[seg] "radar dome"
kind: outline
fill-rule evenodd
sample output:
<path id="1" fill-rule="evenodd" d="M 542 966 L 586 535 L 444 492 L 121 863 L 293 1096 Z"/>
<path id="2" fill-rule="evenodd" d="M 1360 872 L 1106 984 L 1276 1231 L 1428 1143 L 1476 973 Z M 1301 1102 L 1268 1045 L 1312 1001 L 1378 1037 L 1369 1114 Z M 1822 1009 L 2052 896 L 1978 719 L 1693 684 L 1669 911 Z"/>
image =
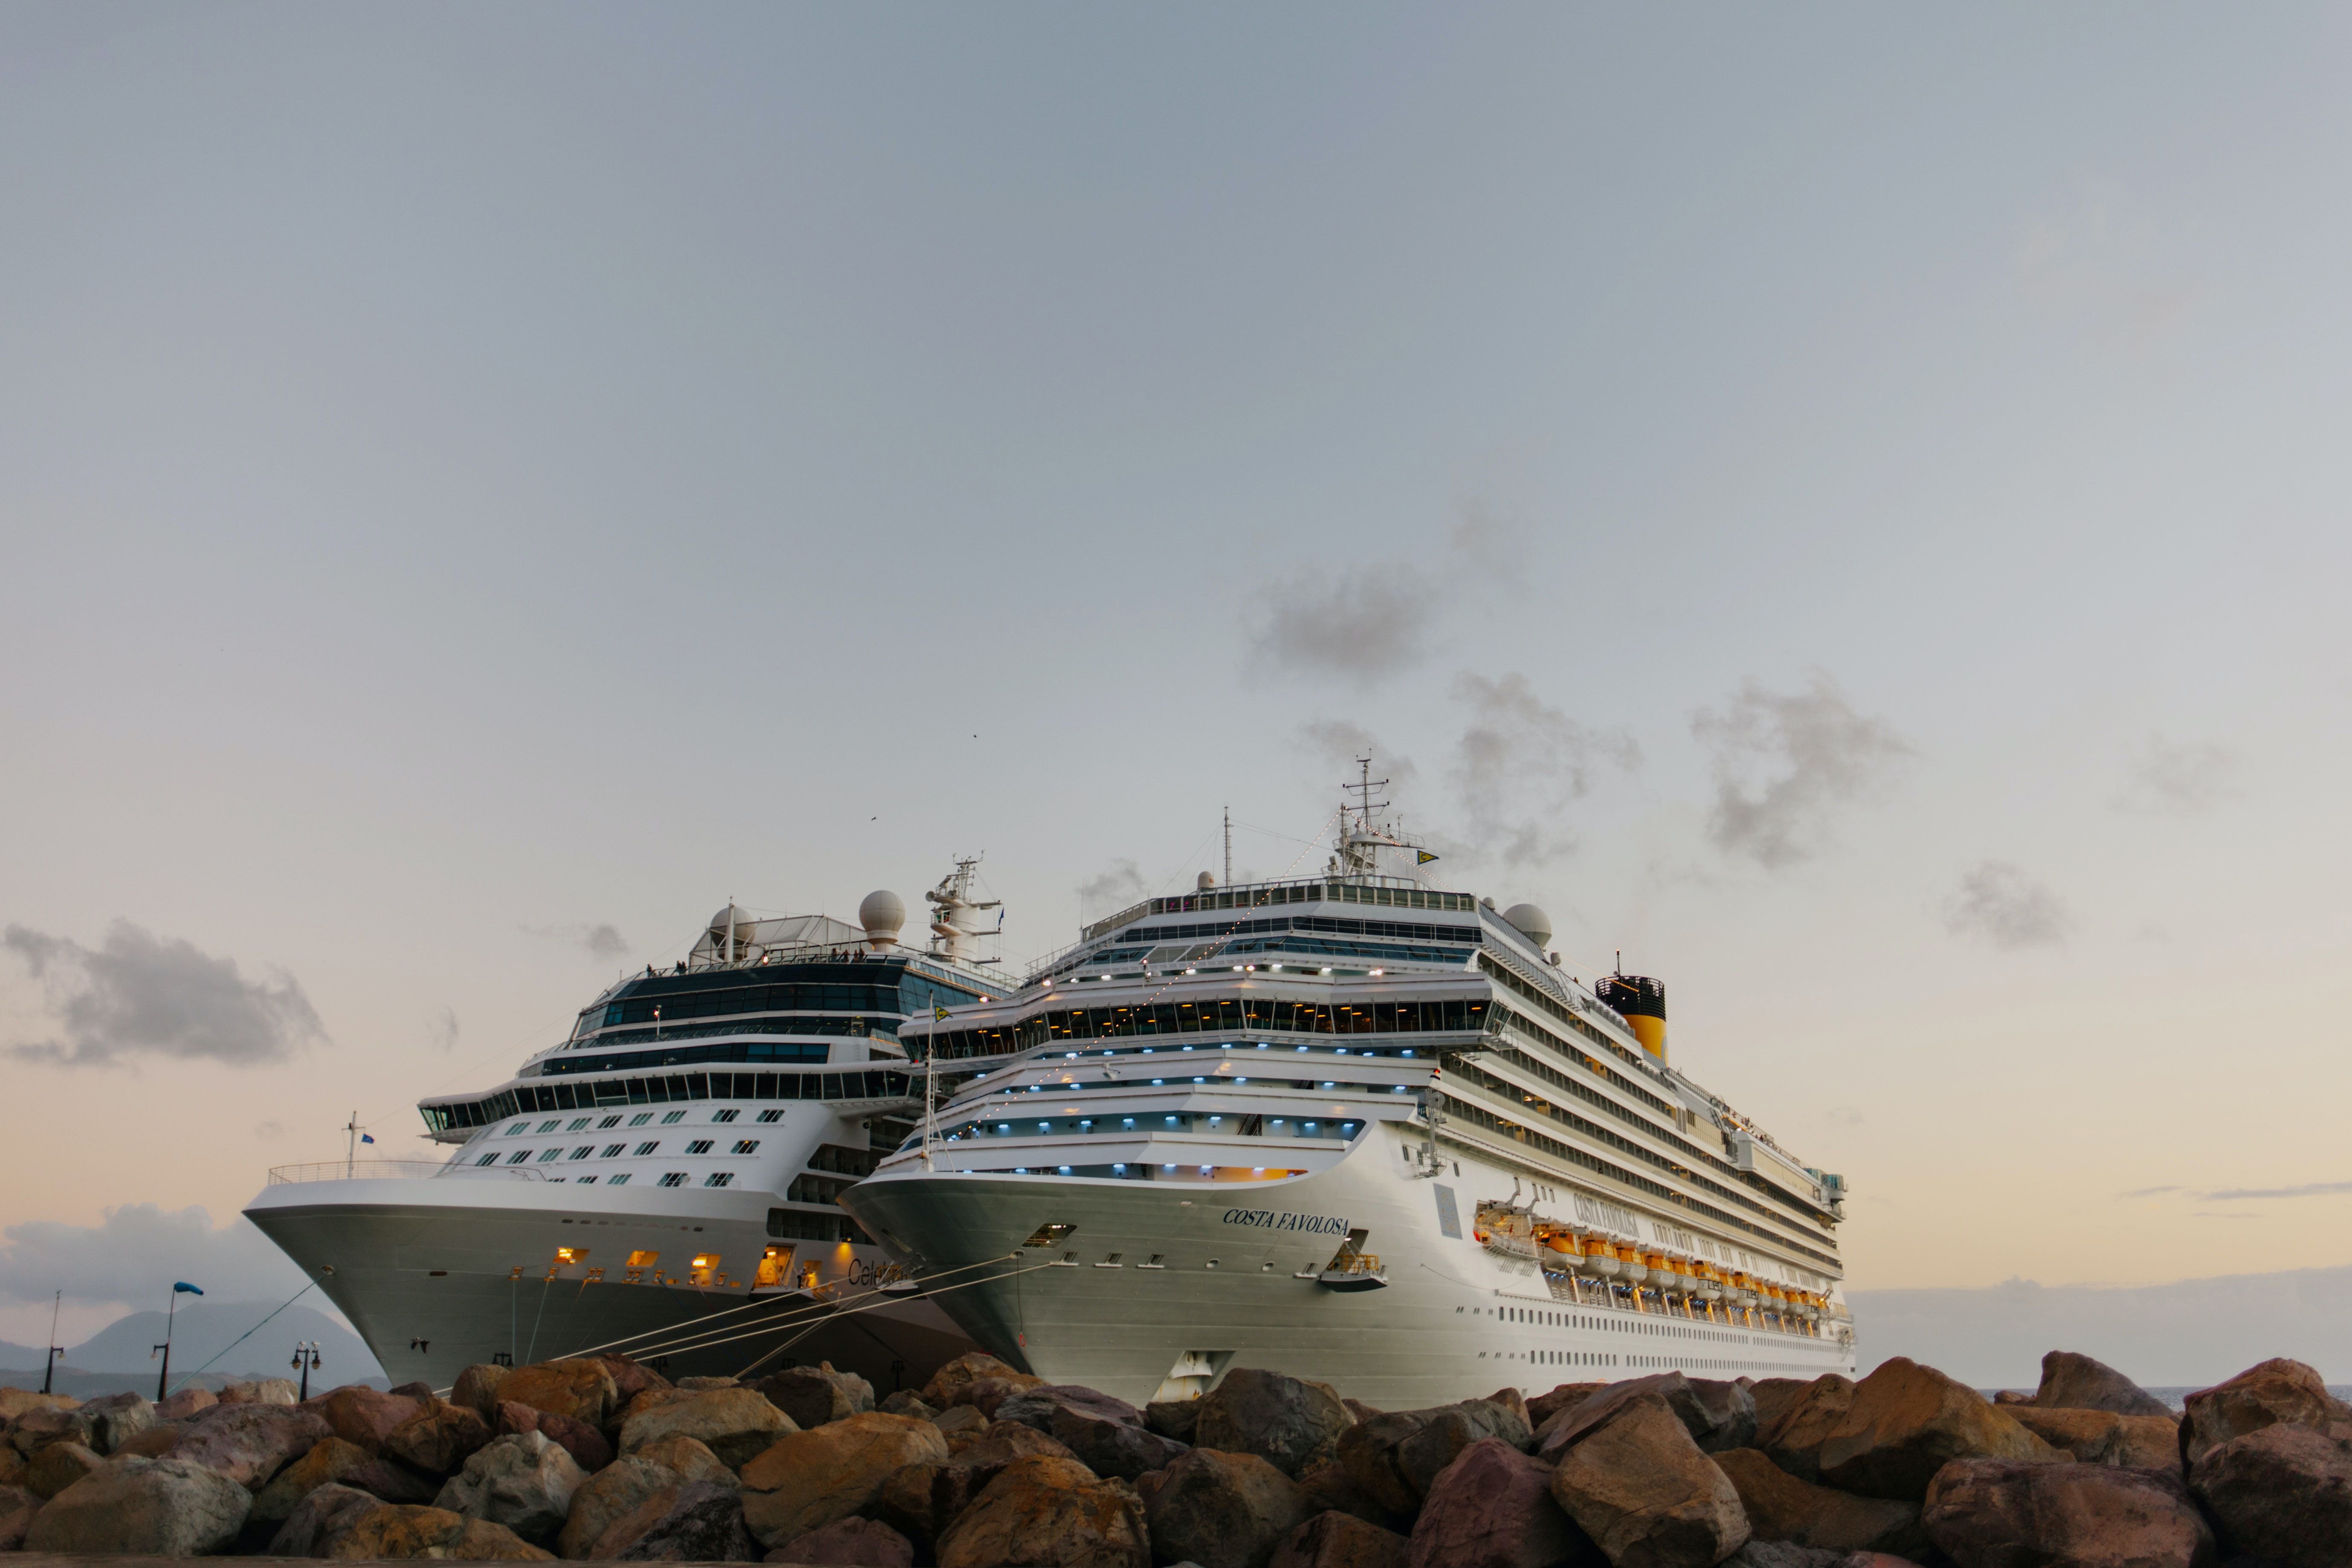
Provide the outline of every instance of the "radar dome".
<path id="1" fill-rule="evenodd" d="M 903 902 L 898 895 L 887 889 L 878 889 L 870 893 L 861 901 L 858 913 L 867 944 L 873 951 L 880 951 L 894 943 L 905 922 L 906 911 Z"/>
<path id="2" fill-rule="evenodd" d="M 1214 888 L 1216 884 L 1215 875 L 1206 869 L 1198 874 L 1196 880 L 1197 890 L 1205 891 Z"/>
<path id="3" fill-rule="evenodd" d="M 1553 933 L 1552 922 L 1545 911 L 1531 903 L 1519 903 L 1502 912 L 1502 920 L 1526 935 L 1538 949 L 1547 946 Z"/>

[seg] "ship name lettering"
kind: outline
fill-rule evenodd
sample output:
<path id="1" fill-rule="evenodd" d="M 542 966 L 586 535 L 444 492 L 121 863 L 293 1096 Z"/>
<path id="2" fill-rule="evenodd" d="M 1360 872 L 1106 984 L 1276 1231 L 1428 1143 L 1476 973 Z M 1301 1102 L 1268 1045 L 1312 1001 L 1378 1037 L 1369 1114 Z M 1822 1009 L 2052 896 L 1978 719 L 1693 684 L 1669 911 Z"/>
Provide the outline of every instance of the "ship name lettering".
<path id="1" fill-rule="evenodd" d="M 1226 1210 L 1222 1219 L 1224 1224 L 1286 1231 L 1298 1231 L 1317 1235 L 1343 1236 L 1349 1231 L 1346 1220 L 1340 1217 L 1239 1208 Z"/>

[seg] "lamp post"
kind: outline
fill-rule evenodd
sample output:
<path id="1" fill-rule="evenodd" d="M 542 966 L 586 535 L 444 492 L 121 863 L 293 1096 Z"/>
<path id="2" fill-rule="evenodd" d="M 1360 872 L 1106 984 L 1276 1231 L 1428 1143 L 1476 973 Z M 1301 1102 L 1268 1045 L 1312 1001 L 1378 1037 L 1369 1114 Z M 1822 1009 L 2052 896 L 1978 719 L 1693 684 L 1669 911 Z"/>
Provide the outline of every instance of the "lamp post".
<path id="1" fill-rule="evenodd" d="M 184 1281 L 174 1283 L 167 1301 L 167 1337 L 163 1343 L 153 1348 L 161 1352 L 163 1363 L 159 1377 L 158 1393 L 155 1399 L 160 1403 L 166 1397 L 171 1342 L 175 1318 L 176 1299 L 178 1294 L 184 1293 L 203 1296 L 203 1289 Z"/>
<path id="2" fill-rule="evenodd" d="M 320 1364 L 320 1350 L 316 1342 L 298 1342 L 290 1365 L 300 1372 L 300 1390 L 297 1403 L 308 1400 L 307 1389 L 310 1373 Z"/>
<path id="3" fill-rule="evenodd" d="M 63 1352 L 62 1348 L 52 1342 L 47 1349 L 42 1393 L 46 1395 L 51 1393 L 54 1367 Z M 57 1327 L 58 1313 L 61 1308 L 61 1289 L 53 1298 L 53 1319 L 51 1341 L 58 1339 Z"/>

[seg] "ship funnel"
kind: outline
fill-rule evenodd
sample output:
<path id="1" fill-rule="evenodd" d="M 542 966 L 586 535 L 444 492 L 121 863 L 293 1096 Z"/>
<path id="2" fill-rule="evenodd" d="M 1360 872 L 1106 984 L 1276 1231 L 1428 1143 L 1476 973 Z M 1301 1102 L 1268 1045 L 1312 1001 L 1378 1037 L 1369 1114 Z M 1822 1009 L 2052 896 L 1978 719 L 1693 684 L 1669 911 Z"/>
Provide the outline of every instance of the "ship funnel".
<path id="1" fill-rule="evenodd" d="M 1653 978 L 1617 973 L 1601 978 L 1595 987 L 1595 995 L 1627 1019 L 1642 1046 L 1663 1065 L 1666 1060 L 1665 1009 L 1663 983 Z"/>
<path id="2" fill-rule="evenodd" d="M 870 951 L 883 952 L 896 943 L 906 919 L 905 906 L 898 895 L 887 889 L 878 889 L 868 894 L 861 902 L 858 912 L 866 944 Z"/>

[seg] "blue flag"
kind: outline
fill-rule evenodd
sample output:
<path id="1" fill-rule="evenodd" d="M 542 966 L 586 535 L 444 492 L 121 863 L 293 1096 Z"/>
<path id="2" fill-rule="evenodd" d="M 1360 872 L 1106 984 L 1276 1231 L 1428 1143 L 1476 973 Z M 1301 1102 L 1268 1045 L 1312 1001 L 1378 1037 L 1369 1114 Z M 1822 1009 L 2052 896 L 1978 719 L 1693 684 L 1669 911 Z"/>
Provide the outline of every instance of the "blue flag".
<path id="1" fill-rule="evenodd" d="M 371 1134 L 362 1133 L 360 1140 L 362 1143 L 373 1144 L 375 1142 Z"/>
<path id="2" fill-rule="evenodd" d="M 200 1296 L 205 1293 L 200 1288 L 186 1282 L 175 1282 L 173 1289 L 175 1293 L 189 1293 Z"/>

